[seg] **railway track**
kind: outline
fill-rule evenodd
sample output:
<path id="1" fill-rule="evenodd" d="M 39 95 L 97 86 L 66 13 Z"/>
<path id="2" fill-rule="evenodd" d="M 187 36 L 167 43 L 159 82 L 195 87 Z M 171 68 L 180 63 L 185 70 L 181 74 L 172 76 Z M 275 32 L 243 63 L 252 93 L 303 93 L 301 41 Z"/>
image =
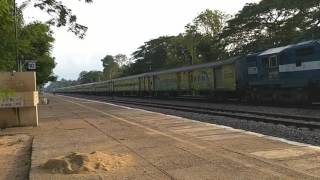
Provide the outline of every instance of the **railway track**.
<path id="1" fill-rule="evenodd" d="M 307 128 L 312 130 L 316 129 L 320 129 L 320 117 L 314 116 L 304 116 L 292 115 L 277 113 L 269 113 L 254 111 L 248 111 L 229 109 L 215 108 L 184 105 L 172 104 L 155 102 L 151 102 L 131 100 L 121 100 L 113 99 L 102 97 L 89 97 L 91 99 L 126 105 L 131 105 L 143 107 L 147 107 L 163 109 L 174 110 L 179 111 L 218 116 L 229 117 L 239 119 L 276 124 L 281 124 L 287 126 L 292 126 L 300 128 Z M 86 96 L 82 96 L 80 97 L 89 98 Z"/>

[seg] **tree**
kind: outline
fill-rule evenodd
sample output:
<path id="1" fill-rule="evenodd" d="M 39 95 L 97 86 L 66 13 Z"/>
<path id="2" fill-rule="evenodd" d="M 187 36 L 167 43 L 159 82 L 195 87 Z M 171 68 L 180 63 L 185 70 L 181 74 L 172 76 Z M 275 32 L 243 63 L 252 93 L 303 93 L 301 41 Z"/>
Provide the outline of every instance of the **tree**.
<path id="1" fill-rule="evenodd" d="M 8 69 L 12 69 L 15 65 L 15 60 L 14 62 L 15 56 L 15 46 L 16 42 L 14 37 L 13 28 L 12 10 L 13 11 L 12 5 L 12 1 L 10 0 L 1 0 L 0 3 L 0 71 L 4 71 Z"/>
<path id="2" fill-rule="evenodd" d="M 54 0 L 34 0 L 32 1 L 26 1 L 25 3 L 33 5 L 36 8 L 38 8 L 51 16 L 51 18 L 47 23 L 54 26 L 59 27 L 68 26 L 68 30 L 72 32 L 80 38 L 83 38 L 88 28 L 85 26 L 78 23 L 77 22 L 77 16 L 73 14 L 71 9 L 70 9 L 66 6 L 60 1 Z M 86 3 L 91 3 L 94 1 L 90 0 L 80 0 L 78 1 L 83 1 Z"/>
<path id="3" fill-rule="evenodd" d="M 56 65 L 55 63 L 55 59 L 54 58 L 47 55 L 42 55 L 44 56 L 38 56 L 37 61 L 37 84 L 42 87 L 47 83 L 56 81 L 57 77 L 53 75 L 53 70 Z"/>
<path id="4" fill-rule="evenodd" d="M 224 58 L 226 53 L 225 53 L 223 44 L 219 38 L 224 29 L 227 24 L 227 21 L 231 16 L 222 12 L 218 10 L 211 10 L 207 9 L 202 12 L 194 19 L 192 23 L 186 26 L 185 39 L 187 42 L 187 47 L 191 55 L 192 60 L 192 64 L 214 61 Z"/>
<path id="5" fill-rule="evenodd" d="M 118 63 L 116 61 L 115 57 L 114 57 L 110 55 L 106 55 L 101 61 L 103 65 L 103 72 L 106 79 L 112 79 L 120 76 L 120 67 Z M 119 62 L 122 59 L 118 59 Z"/>
<path id="6" fill-rule="evenodd" d="M 57 78 L 53 75 L 53 70 L 56 65 L 54 59 L 51 55 L 52 43 L 54 42 L 54 38 L 52 37 L 52 33 L 48 25 L 38 22 L 34 22 L 27 25 L 22 28 L 20 32 L 19 39 L 19 49 L 20 59 L 36 60 L 37 64 L 37 84 L 41 86 L 49 81 L 53 81 Z"/>
<path id="7" fill-rule="evenodd" d="M 78 81 L 71 80 L 67 80 L 62 78 L 60 81 L 49 82 L 51 83 L 44 89 L 48 92 L 51 92 L 58 88 L 66 87 L 71 86 L 77 85 L 79 84 Z"/>
<path id="8" fill-rule="evenodd" d="M 100 71 L 92 71 L 86 72 L 88 71 L 82 71 L 79 75 L 79 76 L 78 80 L 79 84 L 91 83 L 96 82 L 103 80 L 103 76 L 104 77 L 102 72 Z"/>
<path id="9" fill-rule="evenodd" d="M 13 5 L 11 0 L 7 0 L 5 1 L 1 1 L 1 5 L 0 18 L 1 25 L 0 28 L 0 71 L 11 71 L 15 69 L 16 61 L 15 63 L 16 55 L 16 44 L 17 48 L 19 57 L 18 58 L 22 60 L 37 60 L 37 85 L 42 86 L 49 81 L 55 80 L 55 78 L 52 71 L 55 66 L 54 58 L 51 55 L 51 50 L 54 39 L 48 25 L 39 22 L 35 22 L 25 25 L 23 19 L 22 12 L 24 7 L 18 7 L 17 20 L 17 26 L 19 30 L 17 34 L 18 37 L 16 41 L 14 34 L 12 15 Z"/>
<path id="10" fill-rule="evenodd" d="M 132 54 L 133 58 L 136 61 L 130 66 L 132 69 L 132 73 L 135 73 L 133 74 L 148 72 L 162 69 L 166 67 L 168 67 L 169 63 L 168 64 L 169 57 L 168 50 L 171 38 L 174 38 L 170 36 L 164 36 L 156 39 L 151 40 L 147 42 L 142 46 L 139 47 L 137 51 L 136 51 Z"/>
<path id="11" fill-rule="evenodd" d="M 131 63 L 130 60 L 126 55 L 122 54 L 117 54 L 119 55 L 116 55 L 112 58 L 114 58 L 114 62 L 116 63 L 121 67 L 125 65 L 127 65 Z"/>
<path id="12" fill-rule="evenodd" d="M 229 51 L 231 55 L 248 54 L 246 53 L 262 50 L 276 46 L 280 46 L 314 38 L 320 37 L 320 28 L 319 24 L 320 12 L 320 4 L 318 0 L 300 1 L 302 0 L 263 0 L 259 3 L 254 3 L 248 4 L 232 19 L 228 22 L 228 26 L 225 29 L 220 39 L 226 42 L 225 48 Z"/>
<path id="13" fill-rule="evenodd" d="M 126 66 L 123 72 L 127 75 L 142 73 L 170 68 L 178 67 L 206 62 L 215 61 L 227 56 L 223 45 L 219 39 L 219 36 L 226 24 L 227 19 L 229 16 L 219 11 L 206 10 L 202 12 L 194 19 L 192 23 L 187 24 L 185 32 L 180 34 L 177 36 L 163 36 L 146 42 L 141 46 L 132 54 L 134 61 L 130 66 Z"/>
<path id="14" fill-rule="evenodd" d="M 228 15 L 218 10 L 213 10 L 206 9 L 206 10 L 202 12 L 193 20 L 193 24 L 188 24 L 186 27 L 186 32 L 189 33 L 196 33 L 194 32 L 200 33 L 200 34 L 209 36 L 214 37 L 218 36 L 226 25 L 227 20 L 231 17 Z"/>

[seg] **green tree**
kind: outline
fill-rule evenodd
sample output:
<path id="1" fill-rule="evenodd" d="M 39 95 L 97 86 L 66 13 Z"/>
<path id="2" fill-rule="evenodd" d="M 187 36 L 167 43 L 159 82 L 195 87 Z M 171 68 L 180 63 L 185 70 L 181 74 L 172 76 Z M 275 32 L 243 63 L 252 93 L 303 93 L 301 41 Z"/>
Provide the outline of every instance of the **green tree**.
<path id="1" fill-rule="evenodd" d="M 12 19 L 13 4 L 11 0 L 4 1 L 0 1 L 1 3 L 0 20 L 1 24 L 0 29 L 0 71 L 11 71 L 15 69 L 16 61 L 15 63 L 16 55 L 16 43 L 19 57 L 18 58 L 22 60 L 37 60 L 37 85 L 42 86 L 49 81 L 55 80 L 55 78 L 52 71 L 55 66 L 54 58 L 51 55 L 51 50 L 54 39 L 48 25 L 39 22 L 35 22 L 28 24 L 24 24 L 22 13 L 24 6 L 18 7 L 17 27 L 19 30 L 17 34 L 18 35 L 17 42 L 14 34 L 14 23 Z"/>
<path id="2" fill-rule="evenodd" d="M 56 65 L 55 62 L 54 58 L 45 54 L 45 55 L 37 57 L 37 84 L 42 87 L 48 82 L 52 82 L 56 81 L 57 77 L 53 75 L 53 70 Z"/>
<path id="3" fill-rule="evenodd" d="M 120 76 L 120 67 L 118 63 L 116 61 L 115 57 L 114 57 L 110 55 L 106 55 L 101 61 L 103 65 L 103 72 L 105 79 L 111 79 L 116 78 Z M 120 60 L 119 58 L 118 60 Z"/>
<path id="4" fill-rule="evenodd" d="M 188 24 L 186 27 L 186 32 L 191 34 L 196 32 L 201 34 L 203 35 L 207 35 L 213 37 L 214 37 L 218 36 L 226 25 L 227 20 L 231 17 L 228 15 L 218 10 L 212 10 L 206 9 L 206 10 L 202 12 L 194 19 L 192 24 Z"/>
<path id="5" fill-rule="evenodd" d="M 171 65 L 170 64 L 169 59 L 169 55 L 170 55 L 168 50 L 170 46 L 171 42 L 172 36 L 165 36 L 155 39 L 151 40 L 147 42 L 142 46 L 139 47 L 137 51 L 136 51 L 132 54 L 133 58 L 136 61 L 130 66 L 132 69 L 132 73 L 134 74 L 147 72 L 159 70 L 166 68 Z"/>
<path id="6" fill-rule="evenodd" d="M 48 92 L 51 92 L 58 88 L 66 87 L 71 86 L 77 85 L 79 84 L 78 81 L 72 80 L 67 80 L 62 78 L 62 79 L 58 81 L 50 82 L 50 84 L 44 89 Z"/>
<path id="7" fill-rule="evenodd" d="M 80 38 L 83 38 L 88 28 L 85 26 L 78 23 L 77 22 L 77 16 L 73 14 L 72 10 L 63 4 L 62 1 L 52 0 L 36 0 L 32 1 L 27 1 L 25 2 L 29 5 L 35 6 L 33 7 L 38 8 L 48 14 L 51 18 L 47 23 L 54 26 L 59 27 L 67 26 L 69 31 L 73 32 L 76 35 Z M 86 3 L 91 3 L 94 1 L 90 0 L 80 0 L 78 1 L 83 1 Z"/>
<path id="8" fill-rule="evenodd" d="M 79 84 L 91 83 L 96 82 L 103 80 L 103 72 L 99 71 L 92 71 L 86 72 L 88 71 L 82 71 L 79 75 L 79 76 L 78 80 Z"/>
<path id="9" fill-rule="evenodd" d="M 12 1 L 10 0 L 1 0 L 0 3 L 0 71 L 4 71 L 9 69 L 13 69 L 15 65 L 15 60 L 14 62 L 15 56 L 15 44 L 16 42 L 14 38 L 13 27 L 12 11 L 13 11 L 12 5 Z"/>
<path id="10" fill-rule="evenodd" d="M 232 55 L 245 54 L 256 51 L 262 50 L 276 46 L 280 46 L 301 41 L 320 37 L 319 28 L 320 8 L 320 4 L 318 0 L 300 1 L 302 0 L 263 0 L 259 3 L 254 3 L 248 4 L 232 19 L 228 23 L 228 25 L 225 29 L 220 39 L 226 43 L 226 48 L 230 53 Z"/>
<path id="11" fill-rule="evenodd" d="M 224 29 L 227 24 L 227 21 L 231 16 L 222 12 L 218 10 L 211 10 L 207 9 L 202 12 L 195 18 L 191 24 L 187 24 L 186 28 L 185 37 L 185 43 L 191 55 L 192 60 L 192 64 L 214 61 L 218 60 L 225 57 L 224 47 L 222 43 L 219 38 Z"/>
<path id="12" fill-rule="evenodd" d="M 126 55 L 122 54 L 118 54 L 113 57 L 114 58 L 114 62 L 116 63 L 121 67 L 125 65 L 127 65 L 131 63 L 130 60 Z"/>
<path id="13" fill-rule="evenodd" d="M 37 64 L 37 85 L 43 85 L 48 82 L 57 79 L 53 74 L 53 70 L 55 66 L 55 62 L 53 57 L 51 55 L 52 43 L 54 42 L 54 38 L 52 37 L 52 33 L 48 25 L 38 22 L 34 22 L 23 27 L 20 32 L 19 45 L 20 59 L 36 60 Z"/>
<path id="14" fill-rule="evenodd" d="M 130 66 L 126 66 L 123 71 L 124 75 L 128 75 L 160 70 L 178 67 L 206 62 L 215 61 L 227 56 L 223 45 L 219 39 L 219 35 L 221 34 L 224 27 L 229 16 L 219 11 L 204 10 L 193 21 L 192 23 L 187 24 L 185 32 L 180 34 L 177 36 L 162 36 L 158 38 L 150 40 L 140 47 L 132 54 L 134 61 Z"/>

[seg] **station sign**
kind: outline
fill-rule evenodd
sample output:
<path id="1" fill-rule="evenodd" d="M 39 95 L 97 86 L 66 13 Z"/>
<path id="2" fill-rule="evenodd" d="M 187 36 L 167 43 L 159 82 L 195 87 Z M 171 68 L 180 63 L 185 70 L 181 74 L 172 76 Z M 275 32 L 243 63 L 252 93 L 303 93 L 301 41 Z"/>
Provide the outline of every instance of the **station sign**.
<path id="1" fill-rule="evenodd" d="M 26 60 L 25 63 L 27 71 L 36 71 L 37 67 L 36 66 L 36 61 L 34 60 Z"/>

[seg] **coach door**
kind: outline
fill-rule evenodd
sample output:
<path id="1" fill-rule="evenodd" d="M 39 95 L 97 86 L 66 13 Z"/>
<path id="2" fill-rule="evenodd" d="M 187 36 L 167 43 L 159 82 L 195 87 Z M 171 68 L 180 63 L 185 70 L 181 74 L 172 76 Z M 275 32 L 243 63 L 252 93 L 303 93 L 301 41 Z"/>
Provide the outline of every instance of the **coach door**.
<path id="1" fill-rule="evenodd" d="M 140 93 L 144 91 L 144 82 L 143 84 L 144 81 L 143 77 L 139 77 L 139 91 Z"/>
<path id="2" fill-rule="evenodd" d="M 151 93 L 153 89 L 153 80 L 152 76 L 148 76 L 147 79 L 148 77 L 148 92 Z"/>
<path id="3" fill-rule="evenodd" d="M 193 71 L 189 71 L 188 74 L 188 87 L 191 92 L 193 92 L 195 88 L 194 87 L 194 82 L 195 80 L 193 75 Z"/>
<path id="4" fill-rule="evenodd" d="M 279 73 L 279 60 L 277 55 L 273 55 L 269 57 L 268 58 L 268 78 L 271 79 L 278 79 Z"/>
<path id="5" fill-rule="evenodd" d="M 152 77 L 152 91 L 155 92 L 156 90 L 156 77 L 154 74 Z"/>
<path id="6" fill-rule="evenodd" d="M 222 67 L 219 67 L 214 70 L 214 75 L 215 89 L 220 90 L 218 89 L 223 89 L 224 87 L 224 77 L 223 77 L 224 75 Z"/>
<path id="7" fill-rule="evenodd" d="M 177 72 L 177 79 L 178 85 L 177 83 L 178 91 L 181 91 L 181 87 L 182 81 L 181 83 L 182 80 L 181 75 L 182 77 L 182 72 Z"/>

